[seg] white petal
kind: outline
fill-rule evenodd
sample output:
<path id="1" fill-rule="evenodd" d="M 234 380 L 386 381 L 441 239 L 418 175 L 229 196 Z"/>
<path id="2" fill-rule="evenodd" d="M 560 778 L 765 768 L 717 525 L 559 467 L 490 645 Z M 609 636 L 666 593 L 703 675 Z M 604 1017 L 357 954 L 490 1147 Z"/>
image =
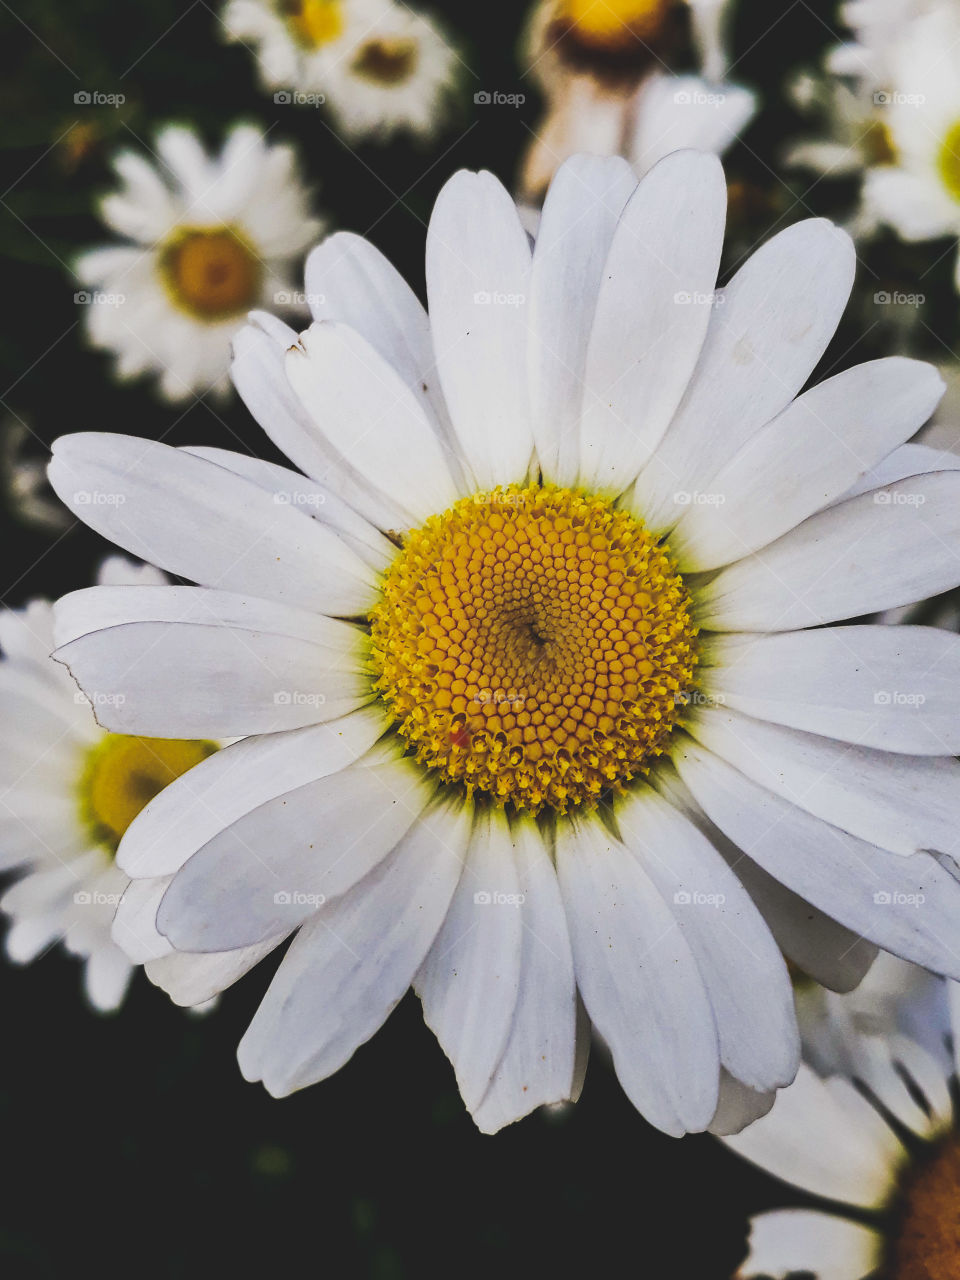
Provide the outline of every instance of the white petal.
<path id="1" fill-rule="evenodd" d="M 368 483 L 335 452 L 291 386 L 285 368 L 286 351 L 298 341 L 298 333 L 265 313 L 253 312 L 251 322 L 233 336 L 234 358 L 230 372 L 235 386 L 250 412 L 275 445 L 308 476 L 329 489 L 380 529 L 400 528 L 404 519 L 400 509 Z"/>
<path id="2" fill-rule="evenodd" d="M 443 444 L 432 429 L 420 404 L 398 373 L 355 331 L 335 321 L 314 323 L 286 355 L 286 370 L 292 386 L 333 448 L 370 483 L 418 521 L 449 507 L 459 496 Z"/>
<path id="3" fill-rule="evenodd" d="M 578 824 L 565 820 L 557 830 L 557 870 L 570 927 L 578 985 L 593 1024 L 610 1047 L 619 1081 L 632 1102 L 653 1125 L 674 1136 L 707 1128 L 717 1108 L 720 1070 L 718 1040 L 709 999 L 695 960 L 671 913 L 637 859 L 594 819 Z"/>
<path id="4" fill-rule="evenodd" d="M 342 716 L 373 699 L 361 631 L 352 625 L 254 598 L 190 587 L 87 588 L 58 602 L 58 627 L 66 642 L 56 650 L 56 660 L 65 664 L 95 706 L 100 724 L 115 732 L 186 738 L 220 738 L 297 728 Z"/>
<path id="5" fill-rule="evenodd" d="M 574 156 L 560 167 L 547 193 L 534 251 L 531 279 L 529 354 L 531 410 L 538 457 L 545 480 L 562 485 L 575 484 L 579 467 L 579 435 L 587 347 L 604 266 L 619 218 L 638 181 L 622 157 Z"/>
<path id="6" fill-rule="evenodd" d="M 88 999 L 94 1008 L 101 1012 L 111 1012 L 119 1007 L 123 1002 L 133 974 L 133 967 L 120 949 L 108 942 L 99 947 L 87 958 L 84 968 L 84 989 Z"/>
<path id="7" fill-rule="evenodd" d="M 800 1189 L 840 1202 L 870 1209 L 883 1206 L 895 1189 L 898 1163 L 905 1156 L 900 1142 L 867 1100 L 847 1081 L 839 1077 L 824 1082 L 804 1063 L 791 1087 L 781 1091 L 771 1112 L 739 1134 L 725 1138 L 726 1145 L 767 1172 Z"/>
<path id="8" fill-rule="evenodd" d="M 698 964 L 713 1009 L 723 1066 L 743 1083 L 757 1090 L 768 1090 L 788 1084 L 793 1078 L 799 1061 L 799 1045 L 791 982 L 782 956 L 764 920 L 739 881 L 706 837 L 674 807 L 648 787 L 633 790 L 614 812 L 623 843 L 636 855 L 672 914 Z"/>
<path id="9" fill-rule="evenodd" d="M 358 332 L 401 377 L 425 409 L 435 431 L 450 447 L 455 441 L 439 383 L 427 313 L 413 291 L 389 260 L 368 240 L 349 232 L 336 232 L 311 251 L 305 266 L 305 286 L 314 320 L 339 320 Z"/>
<path id="10" fill-rule="evenodd" d="M 750 1253 L 737 1274 L 744 1280 L 788 1280 L 795 1274 L 809 1275 L 819 1280 L 861 1280 L 875 1272 L 883 1257 L 883 1238 L 874 1230 L 855 1221 L 817 1210 L 786 1209 L 765 1213 L 751 1219 Z"/>
<path id="11" fill-rule="evenodd" d="M 248 1080 L 261 1079 L 269 1091 L 279 1097 L 334 1073 L 381 1026 L 403 995 L 442 922 L 461 875 L 473 810 L 457 802 L 432 808 L 388 858 L 345 897 L 327 906 L 303 929 L 293 943 L 237 1051 L 241 1070 Z"/>
<path id="12" fill-rule="evenodd" d="M 896 449 L 877 465 L 871 468 L 836 501 L 842 501 L 878 489 L 886 488 L 900 480 L 933 472 L 960 469 L 960 456 L 948 450 L 931 447 L 926 444 L 908 443 Z M 923 433 L 926 437 L 935 427 L 937 422 L 931 422 Z M 945 414 L 942 406 L 938 418 Z"/>
<path id="13" fill-rule="evenodd" d="M 543 1105 L 570 1099 L 577 1090 L 576 1067 L 577 994 L 568 929 L 554 866 L 535 823 L 527 819 L 513 827 L 514 849 L 522 902 L 518 908 L 522 925 L 519 994 L 505 1049 L 488 1089 L 472 1117 L 482 1132 L 492 1133 Z"/>
<path id="14" fill-rule="evenodd" d="M 139 964 L 169 955 L 173 950 L 168 940 L 159 933 L 156 927 L 156 916 L 162 898 L 172 879 L 166 876 L 152 879 L 131 881 L 126 887 L 114 918 L 112 933 L 113 940 L 131 962 Z"/>
<path id="15" fill-rule="evenodd" d="M 645 171 L 666 155 L 683 147 L 722 154 L 749 123 L 757 108 L 757 97 L 745 87 L 726 83 L 719 85 L 695 75 L 662 74 L 655 72 L 647 76 L 638 96 L 633 115 L 635 126 L 632 137 L 627 140 L 625 152 L 640 172 Z"/>
<path id="16" fill-rule="evenodd" d="M 191 857 L 176 875 L 158 911 L 157 928 L 181 951 L 225 951 L 253 945 L 292 929 L 315 913 L 324 902 L 345 892 L 379 863 L 414 824 L 435 789 L 418 766 L 400 760 L 375 767 L 354 766 L 283 794 L 245 814 Z"/>
<path id="17" fill-rule="evenodd" d="M 859 985 L 877 957 L 877 948 L 794 893 L 773 877 L 735 845 L 710 821 L 672 768 L 660 767 L 657 776 L 658 789 L 703 832 L 735 873 L 757 906 L 782 952 L 801 970 L 831 992 L 848 992 Z"/>
<path id="18" fill-rule="evenodd" d="M 129 875 L 148 878 L 172 875 L 197 851 L 243 816 L 264 803 L 351 765 L 372 747 L 385 728 L 383 717 L 367 708 L 338 720 L 286 733 L 249 738 L 223 748 L 165 787 L 137 816 L 124 835 L 117 852 L 117 862 Z"/>
<path id="19" fill-rule="evenodd" d="M 177 952 L 145 963 L 144 970 L 148 980 L 166 992 L 174 1003 L 183 1007 L 195 1008 L 214 998 L 236 982 L 283 941 L 282 935 L 257 945 L 228 952 L 202 954 Z"/>
<path id="20" fill-rule="evenodd" d="M 768 635 L 717 637 L 709 642 L 709 666 L 702 668 L 701 690 L 719 703 L 758 718 L 864 746 L 909 754 L 955 756 L 960 754 L 960 636 L 934 627 L 902 626 L 847 626 Z"/>
<path id="21" fill-rule="evenodd" d="M 834 332 L 852 287 L 855 257 L 850 238 L 824 219 L 810 219 L 785 229 L 753 253 L 714 304 L 701 356 L 684 400 L 659 449 L 638 479 L 632 506 L 651 528 L 660 531 L 670 528 L 683 511 L 675 496 L 707 490 L 709 481 L 749 438 L 788 404 L 810 376 Z"/>
<path id="22" fill-rule="evenodd" d="M 777 1091 L 759 1092 L 743 1084 L 724 1069 L 721 1074 L 719 1098 L 717 1110 L 709 1127 L 709 1133 L 721 1137 L 736 1134 L 769 1112 L 777 1097 Z"/>
<path id="23" fill-rule="evenodd" d="M 523 924 L 519 907 L 521 890 L 513 838 L 502 810 L 478 819 L 467 853 L 464 870 L 444 923 L 415 979 L 414 988 L 423 1003 L 424 1018 L 454 1066 L 460 1093 L 472 1113 L 483 1099 L 506 1046 L 519 994 Z"/>
<path id="24" fill-rule="evenodd" d="M 943 395 L 944 383 L 934 366 L 894 356 L 854 367 L 810 389 L 749 440 L 708 484 L 715 501 L 686 505 L 670 538 L 670 549 L 683 566 L 700 571 L 718 567 L 770 543 L 843 494 L 857 479 L 920 429 Z"/>
<path id="25" fill-rule="evenodd" d="M 960 806 L 960 763 L 950 758 L 929 758 L 874 751 L 757 720 L 726 709 L 701 707 L 688 718 L 687 729 L 699 742 L 759 784 L 835 826 L 893 853 L 908 854 L 924 850 L 960 857 L 960 834 L 955 817 Z"/>
<path id="26" fill-rule="evenodd" d="M 314 518 L 334 529 L 363 560 L 378 572 L 383 570 L 396 553 L 396 547 L 366 518 L 336 495 L 332 490 L 285 467 L 263 461 L 250 455 L 209 447 L 193 447 L 185 450 L 253 481 L 272 494 L 274 501 L 299 507 Z"/>
<path id="27" fill-rule="evenodd" d="M 587 487 L 616 494 L 626 488 L 659 444 L 687 388 L 707 332 L 724 233 L 726 191 L 722 167 L 714 155 L 680 150 L 662 160 L 641 182 L 623 212 L 604 268 L 586 362 L 586 383 L 581 431 L 580 482 Z"/>
<path id="28" fill-rule="evenodd" d="M 875 612 L 938 594 L 960 582 L 960 473 L 943 471 L 906 480 L 832 507 L 811 518 L 763 550 L 722 570 L 698 595 L 698 621 L 708 630 L 791 630 Z"/>
<path id="29" fill-rule="evenodd" d="M 957 943 L 957 927 L 960 920 L 960 885 L 950 869 L 928 854 L 901 855 L 887 853 L 827 824 L 760 787 L 719 759 L 693 743 L 676 752 L 675 760 L 681 776 L 711 820 L 741 849 L 790 889 L 882 948 L 940 974 L 960 977 L 960 948 Z"/>
<path id="30" fill-rule="evenodd" d="M 366 611 L 373 601 L 377 575 L 331 531 L 294 506 L 276 503 L 260 486 L 207 461 L 162 444 L 128 436 L 80 433 L 57 440 L 49 470 L 50 484 L 69 508 L 99 533 L 140 558 L 181 577 L 229 591 L 234 590 L 349 617 Z"/>
<path id="31" fill-rule="evenodd" d="M 526 339 L 531 252 L 512 199 L 493 174 L 460 172 L 448 181 L 440 193 L 429 224 L 426 254 L 426 272 L 431 328 L 442 387 L 460 446 L 479 484 L 486 489 L 524 479 L 534 450 L 526 375 Z"/>

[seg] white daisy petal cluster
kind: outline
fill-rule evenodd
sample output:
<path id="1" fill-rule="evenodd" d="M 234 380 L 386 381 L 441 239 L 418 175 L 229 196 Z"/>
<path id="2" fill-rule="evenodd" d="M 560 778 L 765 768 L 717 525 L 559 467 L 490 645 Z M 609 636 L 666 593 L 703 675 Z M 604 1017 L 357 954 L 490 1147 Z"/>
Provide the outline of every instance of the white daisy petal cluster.
<path id="1" fill-rule="evenodd" d="M 819 1280 L 864 1280 L 876 1274 L 893 1278 L 950 1277 L 956 1272 L 957 1208 L 960 1197 L 960 1122 L 955 1103 L 960 1035 L 960 986 L 884 956 L 858 990 L 842 997 L 812 990 L 800 992 L 805 1061 L 794 1084 L 780 1093 L 771 1111 L 743 1133 L 724 1139 L 733 1150 L 796 1189 L 824 1200 L 823 1208 L 790 1207 L 762 1214 L 752 1219 L 749 1254 L 738 1275 L 743 1280 L 787 1280 L 798 1273 Z"/>
<path id="2" fill-rule="evenodd" d="M 787 161 L 833 177 L 863 175 L 862 200 L 854 231 L 868 236 L 885 224 L 909 242 L 960 235 L 960 65 L 956 54 L 960 43 L 960 14 L 951 0 L 857 0 L 842 7 L 843 20 L 853 29 L 855 38 L 831 51 L 823 78 L 803 76 L 794 88 L 799 106 L 821 117 L 826 136 L 804 141 L 788 150 Z"/>
<path id="3" fill-rule="evenodd" d="M 731 9 L 729 0 L 693 0 L 679 5 L 672 0 L 542 0 L 533 13 L 526 49 L 526 58 L 548 104 L 524 162 L 522 186 L 526 200 L 539 200 L 562 161 L 579 152 L 626 157 L 640 177 L 673 150 L 690 147 L 722 154 L 749 125 L 757 109 L 757 97 L 750 89 L 727 81 L 728 56 L 725 32 Z M 685 41 L 694 45 L 700 69 L 698 73 L 674 74 L 668 69 L 674 48 Z M 678 31 L 678 14 L 689 12 L 690 31 L 685 37 Z"/>
<path id="4" fill-rule="evenodd" d="M 717 292 L 727 193 L 717 157 L 685 150 L 664 159 L 640 183 L 622 158 L 575 157 L 556 176 L 533 247 L 508 193 L 490 173 L 457 173 L 441 191 L 426 238 L 428 313 L 389 263 L 363 238 L 335 234 L 307 259 L 306 293 L 321 301 L 302 335 L 261 314 L 237 338 L 233 378 L 252 415 L 298 471 L 219 450 L 184 450 L 119 435 L 75 434 L 57 442 L 49 478 L 60 497 L 102 536 L 196 586 L 93 588 L 57 605 L 57 655 L 84 689 L 117 694 L 100 716 L 113 732 L 193 739 L 244 736 L 163 789 L 127 829 L 117 859 L 134 882 L 117 911 L 116 941 L 157 957 L 146 971 L 182 1005 L 209 998 L 289 939 L 288 949 L 238 1052 L 243 1073 L 279 1096 L 327 1077 L 376 1031 L 412 984 L 479 1128 L 491 1132 L 542 1105 L 578 1096 L 591 1024 L 610 1048 L 620 1082 L 639 1111 L 665 1132 L 734 1131 L 764 1111 L 796 1072 L 799 1048 L 787 958 L 835 991 L 853 988 L 880 948 L 957 978 L 958 852 L 960 637 L 928 628 L 836 625 L 960 583 L 960 471 L 936 469 L 937 452 L 906 444 L 937 406 L 943 383 L 932 366 L 894 357 L 851 368 L 807 389 L 851 292 L 855 259 L 849 237 L 822 219 L 797 224 L 772 238 Z"/>
<path id="5" fill-rule="evenodd" d="M 153 159 L 124 151 L 113 161 L 120 187 L 102 201 L 101 212 L 106 225 L 125 240 L 84 253 L 74 266 L 83 289 L 76 299 L 85 304 L 88 337 L 95 346 L 114 353 L 119 378 L 155 373 L 163 396 L 175 402 L 209 391 L 222 396 L 229 390 L 230 343 L 252 306 L 296 306 L 296 275 L 302 254 L 324 229 L 321 221 L 309 215 L 307 193 L 297 174 L 295 156 L 289 145 L 268 144 L 258 128 L 238 124 L 230 132 L 219 155 L 209 156 L 193 129 L 169 125 L 158 132 Z"/>
<path id="6" fill-rule="evenodd" d="M 261 82 L 279 105 L 295 105 L 304 98 L 313 106 L 323 104 L 330 110 L 337 131 L 352 139 L 371 137 L 385 142 L 402 129 L 427 139 L 443 128 L 449 115 L 450 99 L 460 80 L 462 64 L 454 44 L 433 20 L 396 0 L 229 0 L 220 19 L 227 40 L 248 45 L 256 56 Z"/>
<path id="7" fill-rule="evenodd" d="M 165 742 L 123 737 L 103 731 L 97 722 L 103 698 L 81 694 L 65 669 L 49 657 L 53 647 L 53 604 L 36 599 L 22 610 L 0 612 L 0 696 L 8 730 L 3 753 L 3 790 L 0 823 L 1 870 L 17 874 L 0 901 L 0 910 L 11 919 L 4 946 L 10 960 L 27 964 L 58 943 L 83 960 L 85 993 L 96 1010 L 111 1011 L 123 1002 L 134 964 L 110 936 L 116 910 L 129 881 L 114 860 L 116 845 L 135 814 L 171 779 L 216 749 L 218 744 Z M 108 592 L 122 586 L 161 588 L 168 580 L 154 568 L 113 557 L 102 564 L 97 581 Z"/>

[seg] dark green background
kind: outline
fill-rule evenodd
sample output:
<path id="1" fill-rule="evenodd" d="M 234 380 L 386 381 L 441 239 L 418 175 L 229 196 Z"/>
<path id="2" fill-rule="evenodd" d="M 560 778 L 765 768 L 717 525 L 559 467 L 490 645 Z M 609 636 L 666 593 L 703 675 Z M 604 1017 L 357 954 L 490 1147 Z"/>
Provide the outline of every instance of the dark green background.
<path id="1" fill-rule="evenodd" d="M 0 966 L 3 1049 L 0 1070 L 0 1264 L 4 1277 L 60 1277 L 79 1264 L 109 1276 L 279 1275 L 294 1266 L 323 1277 L 403 1278 L 590 1274 L 726 1280 L 742 1255 L 747 1213 L 789 1197 L 704 1137 L 675 1142 L 651 1130 L 626 1102 L 603 1055 L 595 1053 L 581 1104 L 561 1115 L 535 1116 L 494 1138 L 479 1136 L 462 1108 L 449 1066 L 409 997 L 384 1029 L 337 1077 L 281 1103 L 242 1081 L 232 1055 L 270 974 L 262 965 L 206 1020 L 186 1017 L 139 976 L 120 1016 L 97 1018 L 81 1002 L 79 969 L 58 950 L 25 971 Z M 467 65 L 460 113 L 432 146 L 344 147 L 318 111 L 277 106 L 256 88 L 250 55 L 217 39 L 216 5 L 182 0 L 11 0 L 0 7 L 1 246 L 4 285 L 0 375 L 4 411 L 28 424 L 37 456 L 60 433 L 81 429 L 128 431 L 178 444 L 214 444 L 274 456 L 239 403 L 172 409 L 154 398 L 149 381 L 121 387 L 110 380 L 108 359 L 85 348 L 66 263 L 103 237 L 92 202 L 109 184 L 108 154 L 171 118 L 191 121 L 212 141 L 238 116 L 275 126 L 271 138 L 293 138 L 333 225 L 370 235 L 421 292 L 424 226 L 439 186 L 456 167 L 489 167 L 510 183 L 540 114 L 535 89 L 515 60 L 523 5 L 434 4 L 461 41 Z M 838 38 L 831 5 L 743 0 L 735 28 L 736 75 L 763 94 L 764 112 L 729 159 L 728 171 L 751 187 L 750 215 L 734 226 L 731 251 L 811 212 L 844 216 L 854 188 L 783 173 L 777 157 L 785 140 L 804 130 L 782 95 L 785 77 Z M 871 303 L 878 289 L 921 290 L 928 297 L 912 345 L 934 359 L 946 358 L 955 342 L 956 302 L 945 243 L 905 248 L 887 237 L 871 247 L 859 273 L 858 296 L 821 370 L 840 368 L 889 351 L 896 317 Z M 3 514 L 0 590 L 7 605 L 87 584 L 104 547 L 80 525 L 57 540 Z M 77 120 L 95 126 L 90 153 L 71 167 L 56 139 Z M 123 110 L 74 106 L 73 95 L 82 89 L 127 95 Z M 528 94 L 522 108 L 472 105 L 478 89 Z"/>

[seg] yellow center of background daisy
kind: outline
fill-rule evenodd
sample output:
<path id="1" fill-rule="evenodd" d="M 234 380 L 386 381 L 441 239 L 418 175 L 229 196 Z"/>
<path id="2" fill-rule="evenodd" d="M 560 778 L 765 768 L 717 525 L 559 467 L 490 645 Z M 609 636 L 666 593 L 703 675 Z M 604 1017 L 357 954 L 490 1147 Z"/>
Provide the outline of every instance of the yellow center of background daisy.
<path id="1" fill-rule="evenodd" d="M 405 537 L 403 548 L 385 575 L 384 598 L 371 615 L 372 648 L 378 688 L 416 757 L 447 780 L 491 795 L 496 801 L 535 811 L 549 805 L 559 811 L 595 803 L 604 790 L 617 790 L 661 754 L 686 701 L 697 659 L 688 592 L 667 553 L 641 523 L 607 501 L 565 488 L 513 487 L 465 499 Z"/>
<path id="2" fill-rule="evenodd" d="M 173 781 L 216 751 L 218 746 L 214 742 L 148 738 L 108 733 L 87 753 L 79 786 L 81 818 L 95 843 L 105 847 L 113 854 L 126 830 L 148 802 Z"/>
<path id="3" fill-rule="evenodd" d="M 891 1234 L 886 1262 L 879 1273 L 887 1280 L 956 1280 L 960 1275 L 960 1138 L 954 1133 L 917 1166 L 912 1166 L 901 1195 L 899 1222 Z"/>
<path id="4" fill-rule="evenodd" d="M 659 35 L 675 0 L 560 0 L 558 18 L 569 26 L 583 42 L 604 49 L 615 49 L 638 40 L 646 40 Z"/>
<path id="5" fill-rule="evenodd" d="M 216 321 L 245 313 L 258 299 L 262 276 L 261 264 L 250 246 L 240 233 L 228 227 L 213 229 L 194 229 L 182 231 L 164 247 L 160 257 L 160 271 L 169 293 L 177 306 L 198 319 Z"/>
<path id="6" fill-rule="evenodd" d="M 410 79 L 416 69 L 418 58 L 418 46 L 414 40 L 407 38 L 380 38 L 363 43 L 350 65 L 355 74 L 379 84 L 390 86 L 396 86 Z"/>
<path id="7" fill-rule="evenodd" d="M 960 201 L 960 121 L 956 121 L 949 129 L 942 143 L 938 157 L 938 170 L 942 182 L 953 199 Z"/>
<path id="8" fill-rule="evenodd" d="M 307 48 L 315 49 L 341 38 L 345 28 L 345 19 L 343 9 L 343 0 L 281 0 L 280 8 L 294 37 Z"/>

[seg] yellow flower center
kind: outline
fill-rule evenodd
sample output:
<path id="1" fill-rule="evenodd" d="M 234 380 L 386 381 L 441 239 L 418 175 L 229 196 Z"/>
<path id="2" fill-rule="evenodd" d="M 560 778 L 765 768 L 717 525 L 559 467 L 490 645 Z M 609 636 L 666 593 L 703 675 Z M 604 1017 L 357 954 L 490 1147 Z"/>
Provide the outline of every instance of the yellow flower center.
<path id="1" fill-rule="evenodd" d="M 688 591 L 665 550 L 640 522 L 608 501 L 568 489 L 534 486 L 506 488 L 468 498 L 409 534 L 385 576 L 384 598 L 371 615 L 372 651 L 379 689 L 402 735 L 422 763 L 439 771 L 443 780 L 488 794 L 497 802 L 535 811 L 547 805 L 559 811 L 594 805 L 605 790 L 618 791 L 663 752 L 691 687 L 697 658 Z"/>
<path id="2" fill-rule="evenodd" d="M 931 1156 L 912 1169 L 901 1192 L 898 1221 L 889 1241 L 885 1263 L 880 1272 L 887 1280 L 957 1280 L 960 1275 L 960 1138 L 955 1133 L 937 1146 Z"/>
<path id="3" fill-rule="evenodd" d="M 646 41 L 659 37 L 676 0 L 559 0 L 557 20 L 562 23 L 584 43 L 602 50 L 616 51 L 639 40 Z"/>
<path id="4" fill-rule="evenodd" d="M 310 49 L 319 48 L 340 38 L 345 30 L 345 19 L 342 0 L 280 0 L 280 9 L 292 33 L 299 43 Z"/>
<path id="5" fill-rule="evenodd" d="M 107 733 L 87 752 L 78 788 L 81 818 L 93 841 L 113 854 L 130 824 L 151 799 L 172 782 L 218 749 L 214 742 L 148 738 Z"/>
<path id="6" fill-rule="evenodd" d="M 949 193 L 954 200 L 960 201 L 960 121 L 956 121 L 949 129 L 943 140 L 938 157 L 938 170 L 941 180 Z"/>
<path id="7" fill-rule="evenodd" d="M 379 84 L 392 87 L 408 81 L 415 72 L 418 60 L 418 45 L 414 40 L 407 38 L 379 38 L 362 43 L 350 66 L 355 74 Z"/>
<path id="8" fill-rule="evenodd" d="M 174 303 L 197 320 L 217 321 L 245 313 L 258 300 L 262 278 L 261 264 L 252 248 L 240 233 L 229 227 L 181 230 L 162 250 L 159 262 L 161 276 Z"/>

